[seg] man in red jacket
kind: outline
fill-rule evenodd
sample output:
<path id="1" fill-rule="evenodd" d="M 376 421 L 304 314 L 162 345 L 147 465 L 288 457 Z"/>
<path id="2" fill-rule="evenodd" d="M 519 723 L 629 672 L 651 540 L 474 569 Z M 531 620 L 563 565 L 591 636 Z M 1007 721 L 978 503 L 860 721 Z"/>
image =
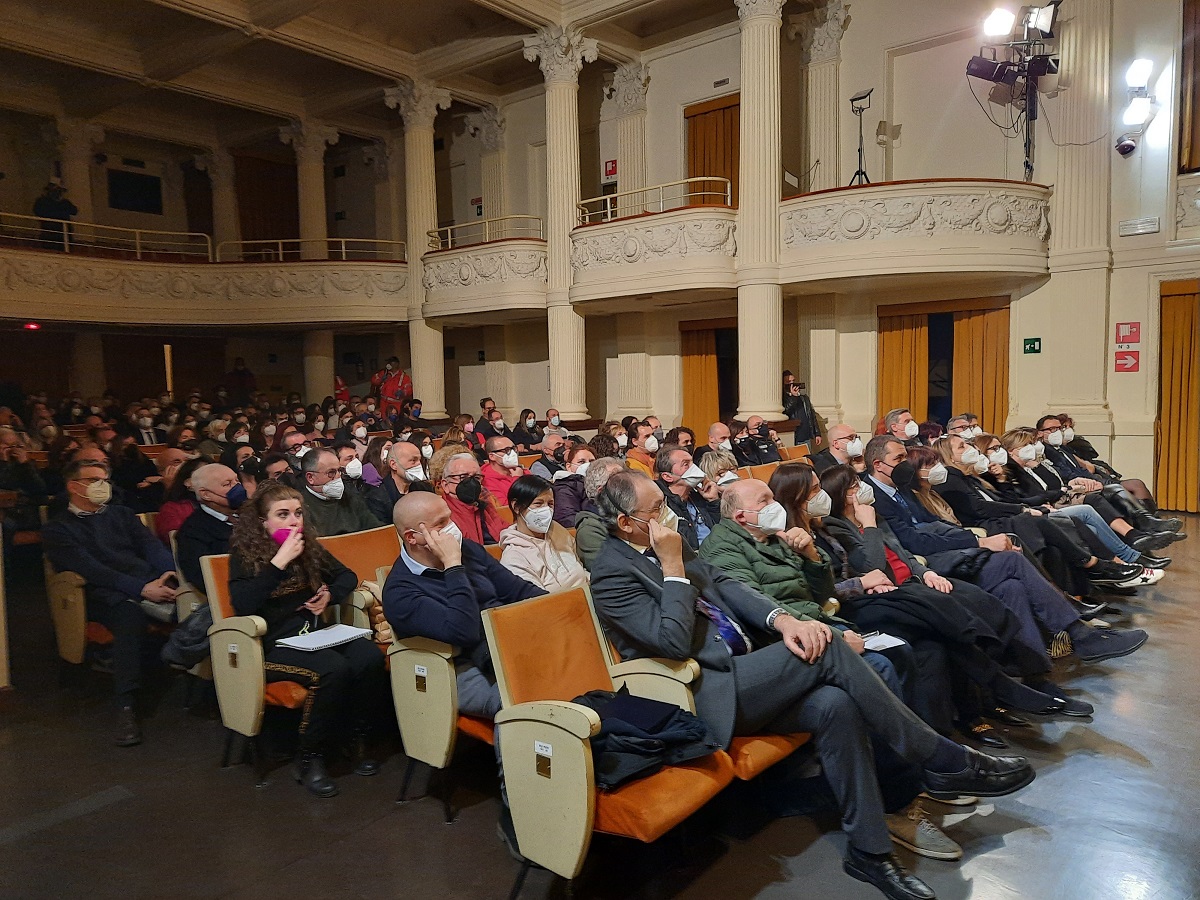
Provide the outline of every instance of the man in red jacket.
<path id="1" fill-rule="evenodd" d="M 385 367 L 371 378 L 372 391 L 378 393 L 381 403 L 381 412 L 384 418 L 390 420 L 393 415 L 399 416 L 402 404 L 413 396 L 414 391 L 412 378 L 400 367 L 398 358 L 394 356 L 385 360 Z"/>

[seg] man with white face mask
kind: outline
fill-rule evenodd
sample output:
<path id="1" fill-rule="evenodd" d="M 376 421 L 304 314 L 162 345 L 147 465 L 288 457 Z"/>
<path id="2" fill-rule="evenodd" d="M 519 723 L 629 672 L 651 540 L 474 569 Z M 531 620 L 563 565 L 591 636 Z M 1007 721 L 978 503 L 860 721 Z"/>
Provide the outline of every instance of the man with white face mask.
<path id="1" fill-rule="evenodd" d="M 728 426 L 722 422 L 717 422 L 712 424 L 708 430 L 708 443 L 697 447 L 694 452 L 694 461 L 699 462 L 708 452 L 722 450 L 731 453 L 733 449 Z"/>
<path id="2" fill-rule="evenodd" d="M 452 520 L 449 507 L 441 497 L 427 492 L 415 492 L 405 495 L 395 506 L 393 522 L 401 539 L 401 554 L 382 588 L 384 612 L 396 638 L 419 637 L 445 642 L 460 649 L 455 661 L 459 713 L 490 719 L 500 710 L 500 699 L 492 671 L 481 619 L 481 611 L 547 593 L 542 589 L 510 573 L 479 544 L 465 539 Z"/>
<path id="3" fill-rule="evenodd" d="M 385 523 L 391 520 L 396 502 L 411 490 L 418 489 L 432 490 L 432 486 L 427 480 L 428 476 L 423 465 L 420 451 L 417 446 L 408 442 L 398 441 L 392 445 L 385 460 L 385 470 L 381 482 L 367 497 L 368 508 L 376 518 Z"/>
<path id="4" fill-rule="evenodd" d="M 313 525 L 320 536 L 331 536 L 357 532 L 379 527 L 382 523 L 370 512 L 361 494 L 356 490 L 347 490 L 343 468 L 336 453 L 326 449 L 314 449 L 301 459 L 302 494 L 305 521 Z"/>
<path id="5" fill-rule="evenodd" d="M 693 461 L 691 454 L 677 445 L 667 444 L 659 450 L 655 459 L 655 469 L 658 476 L 657 483 L 666 498 L 667 509 L 678 519 L 678 531 L 689 548 L 695 552 L 709 535 L 710 531 L 720 520 L 720 505 L 718 488 Z"/>
<path id="6" fill-rule="evenodd" d="M 658 439 L 654 434 L 654 426 L 649 422 L 632 421 L 629 426 L 629 446 L 627 450 L 625 459 L 627 467 L 633 470 L 639 471 L 653 478 L 655 474 L 655 458 L 660 446 Z"/>
<path id="7" fill-rule="evenodd" d="M 888 433 L 907 447 L 920 445 L 919 426 L 908 409 L 899 408 L 888 411 L 884 418 L 884 424 Z"/>
<path id="8" fill-rule="evenodd" d="M 140 684 L 142 643 L 149 620 L 138 601 L 167 605 L 174 602 L 177 583 L 174 560 L 161 541 L 141 524 L 133 510 L 109 503 L 112 492 L 108 467 L 86 459 L 69 463 L 63 474 L 69 506 L 42 529 L 43 549 L 51 565 L 57 570 L 77 572 L 84 580 L 88 619 L 105 625 L 113 634 L 112 656 L 114 687 L 118 709 L 117 746 L 131 746 L 141 742 L 142 737 L 133 706 Z"/>
<path id="9" fill-rule="evenodd" d="M 825 449 L 809 457 L 808 461 L 819 475 L 835 465 L 843 464 L 850 465 L 858 472 L 863 472 L 865 465 L 863 458 L 864 443 L 854 427 L 844 423 L 832 426 L 827 430 L 828 445 Z"/>
<path id="10" fill-rule="evenodd" d="M 526 473 L 521 466 L 515 442 L 508 435 L 497 435 L 487 439 L 484 446 L 488 461 L 481 467 L 484 488 L 495 497 L 498 504 L 506 506 L 508 502 L 508 492 L 513 482 Z"/>

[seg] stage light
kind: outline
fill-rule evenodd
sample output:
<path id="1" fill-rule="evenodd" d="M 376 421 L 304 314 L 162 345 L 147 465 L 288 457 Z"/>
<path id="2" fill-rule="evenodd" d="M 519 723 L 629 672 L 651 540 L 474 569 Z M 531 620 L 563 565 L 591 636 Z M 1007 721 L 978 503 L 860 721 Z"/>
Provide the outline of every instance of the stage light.
<path id="1" fill-rule="evenodd" d="M 1140 126 L 1145 124 L 1152 115 L 1152 106 L 1150 97 L 1135 97 L 1130 102 L 1122 117 L 1123 124 L 1127 126 Z"/>
<path id="2" fill-rule="evenodd" d="M 1134 89 L 1146 89 L 1153 70 L 1153 60 L 1140 58 L 1133 61 L 1126 73 L 1126 82 L 1128 87 Z"/>
<path id="3" fill-rule="evenodd" d="M 35 331 L 41 329 L 41 325 L 39 323 L 30 321 L 31 322 L 26 322 L 23 326 L 25 330 Z"/>
<path id="4" fill-rule="evenodd" d="M 970 59 L 966 71 L 967 75 L 998 84 L 1012 85 L 1016 83 L 1019 74 L 1016 66 L 1012 62 L 994 60 L 983 56 L 975 56 Z"/>
<path id="5" fill-rule="evenodd" d="M 1037 32 L 1041 38 L 1046 39 L 1055 37 L 1053 30 L 1056 20 L 1058 10 L 1061 0 L 1052 0 L 1047 5 L 1039 7 L 1030 6 L 1022 9 L 1022 23 L 1027 31 Z"/>
<path id="6" fill-rule="evenodd" d="M 1008 9 L 1001 7 L 996 9 L 985 19 L 983 27 L 984 34 L 989 37 L 1003 37 L 1011 34 L 1016 23 L 1016 14 Z"/>
<path id="7" fill-rule="evenodd" d="M 1059 70 L 1059 58 L 1048 55 L 1032 56 L 1028 61 L 1028 75 L 1034 77 L 1058 74 Z"/>

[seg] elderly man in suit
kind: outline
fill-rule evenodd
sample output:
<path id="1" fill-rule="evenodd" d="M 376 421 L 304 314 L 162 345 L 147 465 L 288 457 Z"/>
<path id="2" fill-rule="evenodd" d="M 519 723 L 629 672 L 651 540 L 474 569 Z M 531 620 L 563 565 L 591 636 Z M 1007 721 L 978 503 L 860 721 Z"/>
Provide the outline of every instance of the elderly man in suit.
<path id="1" fill-rule="evenodd" d="M 664 499 L 651 480 L 633 471 L 615 474 L 598 496 L 598 507 L 610 533 L 592 565 L 591 591 L 604 627 L 623 658 L 662 657 L 678 660 L 695 658 L 703 671 L 695 693 L 697 713 L 725 746 L 735 734 L 811 732 L 827 778 L 838 798 L 849 843 L 843 867 L 851 876 L 876 886 L 889 898 L 927 900 L 936 896 L 923 882 L 906 872 L 893 854 L 868 738 L 872 731 L 906 761 L 921 767 L 927 793 L 936 798 L 1006 795 L 1028 784 L 1035 774 L 1024 757 L 992 758 L 942 738 L 906 708 L 848 645 L 824 623 L 798 620 L 761 594 L 698 559 L 685 564 L 680 535 L 658 523 Z"/>

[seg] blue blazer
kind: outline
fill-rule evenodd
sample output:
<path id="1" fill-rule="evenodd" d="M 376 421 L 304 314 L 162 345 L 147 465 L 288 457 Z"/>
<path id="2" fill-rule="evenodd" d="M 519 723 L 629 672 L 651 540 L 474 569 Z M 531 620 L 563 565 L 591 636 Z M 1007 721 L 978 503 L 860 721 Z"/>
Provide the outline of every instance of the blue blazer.
<path id="1" fill-rule="evenodd" d="M 927 557 L 940 552 L 978 547 L 978 539 L 966 529 L 939 528 L 936 534 L 920 525 L 946 524 L 925 509 L 911 491 L 900 491 L 910 510 L 905 510 L 897 501 L 890 497 L 881 484 L 871 476 L 863 475 L 871 481 L 875 490 L 875 510 L 884 517 L 903 547 L 911 553 Z"/>

